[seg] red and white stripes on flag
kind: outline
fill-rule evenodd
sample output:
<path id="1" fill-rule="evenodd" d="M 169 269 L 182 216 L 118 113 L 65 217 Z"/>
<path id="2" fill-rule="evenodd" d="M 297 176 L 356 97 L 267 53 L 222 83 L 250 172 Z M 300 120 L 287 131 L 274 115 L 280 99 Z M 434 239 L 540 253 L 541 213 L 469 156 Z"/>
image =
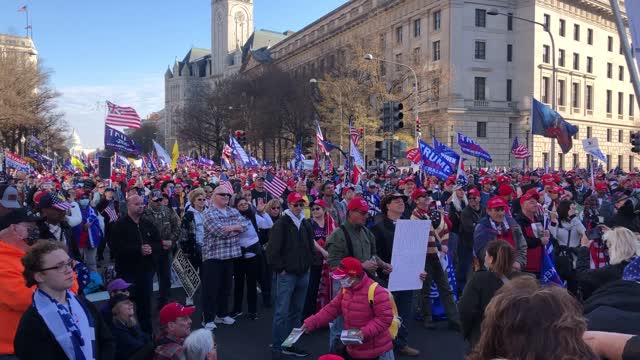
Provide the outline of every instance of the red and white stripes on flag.
<path id="1" fill-rule="evenodd" d="M 531 156 L 531 154 L 526 146 L 518 143 L 518 139 L 519 138 L 515 137 L 512 147 L 511 152 L 515 157 L 517 159 L 525 159 L 530 156 Z"/>
<path id="2" fill-rule="evenodd" d="M 118 216 L 115 210 L 109 206 L 107 206 L 104 210 L 104 212 L 108 215 L 109 219 L 109 223 L 112 223 L 117 221 L 118 220 Z"/>
<path id="3" fill-rule="evenodd" d="M 223 180 L 220 181 L 220 186 L 228 192 L 226 193 L 233 194 L 234 194 L 233 188 L 232 184 L 229 181 Z"/>
<path id="4" fill-rule="evenodd" d="M 324 146 L 324 138 L 322 132 L 322 131 L 318 122 L 316 122 L 316 137 L 317 145 L 320 150 L 327 155 L 329 155 L 329 153 Z"/>
<path id="5" fill-rule="evenodd" d="M 107 101 L 107 114 L 104 122 L 108 125 L 125 127 L 129 128 L 138 129 L 141 127 L 141 119 L 135 110 L 131 107 L 123 107 Z"/>
<path id="6" fill-rule="evenodd" d="M 270 172 L 268 172 L 265 177 L 265 182 L 264 186 L 266 191 L 268 191 L 272 196 L 276 198 L 280 198 L 286 189 L 287 185 L 284 181 Z"/>
<path id="7" fill-rule="evenodd" d="M 354 127 L 352 122 L 350 122 L 349 125 L 349 131 L 350 137 L 355 146 L 357 147 L 359 143 L 360 137 L 359 131 Z"/>

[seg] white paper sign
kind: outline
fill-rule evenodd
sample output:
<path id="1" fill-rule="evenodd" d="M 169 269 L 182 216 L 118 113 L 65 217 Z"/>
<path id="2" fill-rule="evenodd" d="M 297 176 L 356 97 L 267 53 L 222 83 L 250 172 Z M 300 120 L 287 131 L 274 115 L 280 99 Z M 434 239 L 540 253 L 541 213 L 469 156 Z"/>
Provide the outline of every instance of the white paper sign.
<path id="1" fill-rule="evenodd" d="M 414 290 L 422 288 L 422 282 L 419 277 L 419 274 L 424 271 L 427 251 L 428 236 L 432 222 L 428 220 L 398 220 L 396 224 L 392 253 L 391 263 L 393 270 L 390 274 L 388 290 L 393 291 Z"/>

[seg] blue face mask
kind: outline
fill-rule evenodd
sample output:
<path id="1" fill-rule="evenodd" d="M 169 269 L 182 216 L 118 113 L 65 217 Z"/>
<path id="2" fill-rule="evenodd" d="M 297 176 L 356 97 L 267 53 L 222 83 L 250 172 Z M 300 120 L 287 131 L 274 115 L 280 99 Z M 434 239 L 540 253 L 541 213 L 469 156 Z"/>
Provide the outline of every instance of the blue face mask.
<path id="1" fill-rule="evenodd" d="M 84 207 L 88 206 L 89 204 L 89 199 L 81 199 L 80 201 L 79 199 L 79 204 Z"/>

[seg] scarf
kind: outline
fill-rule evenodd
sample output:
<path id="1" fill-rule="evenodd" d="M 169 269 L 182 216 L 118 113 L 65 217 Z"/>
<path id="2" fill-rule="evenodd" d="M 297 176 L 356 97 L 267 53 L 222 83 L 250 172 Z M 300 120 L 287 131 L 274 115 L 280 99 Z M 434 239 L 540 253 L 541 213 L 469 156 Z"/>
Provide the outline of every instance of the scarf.
<path id="1" fill-rule="evenodd" d="M 37 312 L 43 319 L 49 330 L 52 334 L 69 359 L 86 360 L 95 358 L 95 336 L 94 321 L 91 315 L 80 302 L 73 293 L 67 290 L 66 294 L 68 307 L 61 304 L 47 294 L 40 290 L 36 290 L 33 295 L 33 305 Z"/>
<path id="2" fill-rule="evenodd" d="M 299 230 L 303 219 L 304 219 L 304 212 L 301 212 L 300 217 L 296 217 L 291 211 L 292 210 L 288 209 L 284 211 L 284 215 L 285 214 L 291 218 L 293 222 Z"/>

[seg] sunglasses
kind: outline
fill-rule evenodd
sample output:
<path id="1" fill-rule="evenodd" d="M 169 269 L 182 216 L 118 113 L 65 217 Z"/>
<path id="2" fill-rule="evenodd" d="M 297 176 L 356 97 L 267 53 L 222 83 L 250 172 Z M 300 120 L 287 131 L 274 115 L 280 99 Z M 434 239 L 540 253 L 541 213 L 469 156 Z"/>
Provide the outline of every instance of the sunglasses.
<path id="1" fill-rule="evenodd" d="M 278 210 L 281 208 L 279 207 L 271 207 L 271 210 Z"/>
<path id="2" fill-rule="evenodd" d="M 319 211 L 323 208 L 317 207 L 315 207 L 310 210 L 314 211 Z"/>
<path id="3" fill-rule="evenodd" d="M 293 208 L 304 207 L 304 203 L 300 202 L 300 203 L 291 204 L 290 206 Z"/>
<path id="4" fill-rule="evenodd" d="M 227 193 L 218 193 L 220 194 L 215 194 L 222 197 L 224 197 L 231 198 L 232 196 L 231 194 Z"/>
<path id="5" fill-rule="evenodd" d="M 205 199 L 201 198 L 197 199 L 194 200 L 198 201 L 205 201 Z"/>

